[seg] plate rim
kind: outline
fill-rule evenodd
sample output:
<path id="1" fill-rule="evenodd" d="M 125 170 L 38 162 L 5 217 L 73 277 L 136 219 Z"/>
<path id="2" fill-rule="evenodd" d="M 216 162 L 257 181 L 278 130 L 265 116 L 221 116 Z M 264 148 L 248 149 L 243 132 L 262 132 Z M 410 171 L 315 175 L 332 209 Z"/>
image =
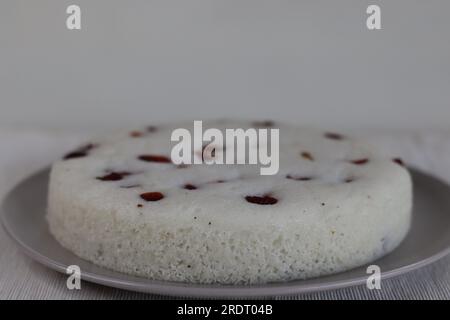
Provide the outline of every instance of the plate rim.
<path id="1" fill-rule="evenodd" d="M 250 297 L 262 297 L 285 296 L 338 289 L 365 284 L 369 276 L 362 276 L 351 279 L 336 280 L 324 283 L 301 285 L 302 280 L 294 280 L 283 282 L 275 282 L 268 284 L 260 284 L 244 286 L 224 285 L 193 284 L 173 281 L 154 280 L 142 278 L 142 282 L 115 278 L 114 276 L 103 275 L 87 271 L 81 273 L 81 279 L 96 284 L 130 291 L 174 297 L 191 297 L 204 298 L 209 297 L 220 298 L 233 297 L 237 298 Z M 23 179 L 7 192 L 3 198 L 0 208 L 1 225 L 10 239 L 30 258 L 53 270 L 66 275 L 66 265 L 35 250 L 25 243 L 15 235 L 6 218 L 5 202 L 14 192 L 16 188 L 38 175 L 49 171 L 48 167 L 37 171 Z M 408 273 L 431 264 L 450 254 L 450 244 L 444 249 L 424 259 L 381 273 L 381 279 L 384 280 Z M 448 186 L 449 185 L 438 178 L 415 168 L 410 168 L 410 170 L 438 181 Z M 119 272 L 99 266 L 94 266 L 113 272 Z M 94 265 L 91 261 L 83 260 Z"/>

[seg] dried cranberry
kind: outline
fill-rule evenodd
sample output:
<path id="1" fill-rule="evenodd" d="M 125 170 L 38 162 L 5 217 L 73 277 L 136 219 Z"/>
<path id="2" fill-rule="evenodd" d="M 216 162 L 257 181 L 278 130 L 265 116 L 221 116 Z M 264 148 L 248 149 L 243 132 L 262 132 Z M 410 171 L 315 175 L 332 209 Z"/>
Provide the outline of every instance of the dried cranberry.
<path id="1" fill-rule="evenodd" d="M 301 152 L 301 156 L 305 159 L 310 161 L 314 161 L 314 157 L 310 154 L 312 153 L 306 152 Z"/>
<path id="2" fill-rule="evenodd" d="M 142 155 L 137 158 L 140 160 L 148 162 L 165 163 L 171 163 L 171 159 L 165 156 L 161 155 Z"/>
<path id="3" fill-rule="evenodd" d="M 164 195 L 160 192 L 147 192 L 140 195 L 140 197 L 146 201 L 158 201 L 164 198 Z"/>
<path id="4" fill-rule="evenodd" d="M 306 176 L 293 176 L 289 174 L 285 177 L 288 179 L 290 179 L 298 181 L 309 181 L 313 179 L 312 177 Z"/>
<path id="5" fill-rule="evenodd" d="M 185 189 L 190 190 L 195 190 L 198 188 L 194 185 L 190 184 L 186 184 L 182 187 Z"/>
<path id="6" fill-rule="evenodd" d="M 140 137 L 142 137 L 143 133 L 139 131 L 132 131 L 131 133 L 130 131 L 130 136 L 135 138 Z"/>
<path id="7" fill-rule="evenodd" d="M 79 151 L 73 151 L 73 152 L 66 154 L 63 159 L 66 160 L 75 158 L 79 158 L 87 156 L 87 152 Z"/>
<path id="8" fill-rule="evenodd" d="M 328 132 L 324 134 L 325 137 L 332 140 L 343 140 L 344 138 L 344 136 L 340 134 L 329 132 Z"/>
<path id="9" fill-rule="evenodd" d="M 403 161 L 401 158 L 395 158 L 391 160 L 403 167 L 405 166 L 404 162 Z"/>
<path id="10" fill-rule="evenodd" d="M 273 205 L 277 203 L 278 201 L 279 200 L 269 195 L 264 195 L 262 196 L 246 196 L 245 198 L 247 202 L 260 205 Z"/>
<path id="11" fill-rule="evenodd" d="M 63 158 L 65 160 L 76 158 L 78 158 L 87 156 L 89 151 L 90 151 L 97 146 L 93 144 L 88 144 L 86 145 L 81 147 L 65 155 Z"/>
<path id="12" fill-rule="evenodd" d="M 103 176 L 95 178 L 102 181 L 118 181 L 123 179 L 123 176 L 117 173 L 113 172 Z"/>
<path id="13" fill-rule="evenodd" d="M 363 159 L 358 159 L 350 161 L 352 164 L 359 165 L 363 165 L 368 163 L 369 161 L 369 159 L 365 158 L 361 158 Z"/>
<path id="14" fill-rule="evenodd" d="M 97 177 L 96 179 L 103 181 L 117 181 L 121 180 L 126 176 L 130 175 L 132 173 L 126 172 L 111 172 L 103 176 Z"/>

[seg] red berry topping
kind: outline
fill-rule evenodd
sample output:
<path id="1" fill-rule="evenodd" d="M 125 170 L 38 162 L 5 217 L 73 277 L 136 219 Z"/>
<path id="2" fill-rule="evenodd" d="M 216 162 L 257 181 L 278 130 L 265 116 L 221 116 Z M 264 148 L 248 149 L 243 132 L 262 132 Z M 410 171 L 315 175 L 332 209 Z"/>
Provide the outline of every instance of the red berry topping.
<path id="1" fill-rule="evenodd" d="M 369 159 L 365 158 L 361 159 L 358 159 L 350 161 L 352 164 L 359 165 L 363 165 L 368 163 L 369 161 Z"/>
<path id="2" fill-rule="evenodd" d="M 262 196 L 246 196 L 245 198 L 247 202 L 260 205 L 273 205 L 277 203 L 278 201 L 279 200 L 269 195 L 266 195 Z"/>
<path id="3" fill-rule="evenodd" d="M 126 176 L 130 175 L 132 173 L 126 172 L 112 172 L 100 177 L 95 178 L 102 181 L 117 181 L 121 180 Z"/>
<path id="4" fill-rule="evenodd" d="M 138 157 L 138 159 L 147 162 L 166 163 L 171 163 L 171 159 L 165 156 L 161 155 L 142 155 Z"/>
<path id="5" fill-rule="evenodd" d="M 324 134 L 325 137 L 332 140 L 343 140 L 344 138 L 344 136 L 340 134 L 328 132 Z"/>
<path id="6" fill-rule="evenodd" d="M 309 181 L 313 179 L 312 177 L 304 176 L 294 176 L 289 174 L 285 177 L 288 179 L 290 179 L 298 181 Z"/>
<path id="7" fill-rule="evenodd" d="M 87 152 L 79 151 L 73 151 L 73 152 L 66 154 L 63 159 L 66 160 L 75 158 L 79 158 L 87 156 Z"/>
<path id="8" fill-rule="evenodd" d="M 404 162 L 403 161 L 401 158 L 395 158 L 391 160 L 403 167 L 405 166 Z"/>
<path id="9" fill-rule="evenodd" d="M 194 185 L 190 184 L 186 184 L 182 187 L 185 189 L 190 190 L 195 190 L 198 188 Z"/>
<path id="10" fill-rule="evenodd" d="M 314 157 L 310 154 L 312 153 L 306 152 L 301 152 L 301 154 L 300 154 L 302 158 L 303 158 L 310 161 L 314 161 Z"/>
<path id="11" fill-rule="evenodd" d="M 130 131 L 130 136 L 135 138 L 140 137 L 142 137 L 143 133 L 139 131 L 132 131 L 131 133 Z"/>
<path id="12" fill-rule="evenodd" d="M 63 158 L 65 160 L 76 158 L 78 158 L 87 156 L 89 151 L 90 151 L 97 146 L 93 144 L 88 144 L 86 145 L 81 147 L 65 155 Z"/>
<path id="13" fill-rule="evenodd" d="M 158 201 L 164 198 L 164 195 L 160 192 L 147 192 L 140 195 L 140 197 L 146 201 Z"/>

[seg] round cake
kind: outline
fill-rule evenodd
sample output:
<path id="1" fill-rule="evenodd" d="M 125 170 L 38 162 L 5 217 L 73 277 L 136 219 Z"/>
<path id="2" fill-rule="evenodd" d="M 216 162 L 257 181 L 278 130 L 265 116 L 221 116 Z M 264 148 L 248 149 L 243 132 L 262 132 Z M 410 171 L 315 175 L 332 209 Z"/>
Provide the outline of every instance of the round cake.
<path id="1" fill-rule="evenodd" d="M 51 232 L 62 245 L 80 257 L 110 269 L 151 279 L 201 283 L 246 284 L 309 278 L 344 271 L 373 261 L 395 249 L 409 231 L 412 203 L 412 185 L 409 173 L 401 160 L 383 156 L 349 136 L 307 128 L 299 128 L 268 122 L 215 121 L 205 124 L 204 128 L 279 128 L 279 172 L 274 175 L 260 175 L 260 165 L 174 164 L 171 159 L 171 134 L 175 128 L 193 128 L 192 122 L 155 126 L 120 132 L 93 140 L 68 154 L 53 165 L 50 177 L 47 218 Z M 193 149 L 192 155 L 203 157 L 202 150 Z"/>

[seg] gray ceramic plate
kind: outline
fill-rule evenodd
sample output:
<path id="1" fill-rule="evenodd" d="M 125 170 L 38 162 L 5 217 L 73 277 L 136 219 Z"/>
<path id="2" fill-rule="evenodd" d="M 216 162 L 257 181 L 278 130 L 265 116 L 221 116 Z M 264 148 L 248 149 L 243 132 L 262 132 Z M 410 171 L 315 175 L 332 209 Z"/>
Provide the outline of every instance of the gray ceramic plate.
<path id="1" fill-rule="evenodd" d="M 366 266 L 330 276 L 312 279 L 247 286 L 200 285 L 172 282 L 156 281 L 135 277 L 101 268 L 79 258 L 59 245 L 49 232 L 45 218 L 46 194 L 48 179 L 48 169 L 29 178 L 17 186 L 5 199 L 3 206 L 2 222 L 8 233 L 28 255 L 45 265 L 57 271 L 65 273 L 66 267 L 70 265 L 80 265 L 83 280 L 114 287 L 131 290 L 165 295 L 218 297 L 267 296 L 293 294 L 332 289 L 365 283 L 367 279 Z M 412 174 L 414 182 L 414 207 L 412 227 L 407 237 L 395 251 L 373 263 L 381 268 L 383 279 L 399 275 L 433 262 L 450 252 L 450 187 L 432 177 L 414 170 Z"/>

